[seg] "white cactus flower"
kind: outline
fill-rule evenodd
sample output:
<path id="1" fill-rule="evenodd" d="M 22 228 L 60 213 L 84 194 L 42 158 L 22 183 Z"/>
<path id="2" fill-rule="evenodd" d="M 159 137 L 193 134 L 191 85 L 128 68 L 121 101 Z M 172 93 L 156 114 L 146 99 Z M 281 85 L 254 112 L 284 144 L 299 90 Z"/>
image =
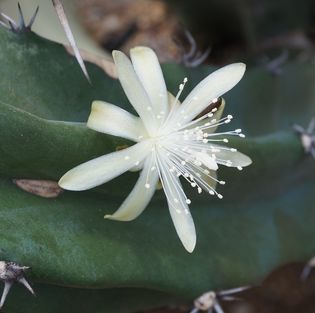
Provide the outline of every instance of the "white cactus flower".
<path id="1" fill-rule="evenodd" d="M 178 100 L 188 78 L 181 84 L 176 98 L 168 93 L 157 57 L 152 49 L 145 47 L 137 47 L 130 50 L 131 61 L 121 51 L 114 51 L 113 56 L 120 81 L 125 93 L 139 116 L 135 116 L 115 105 L 101 101 L 93 102 L 90 116 L 87 123 L 88 127 L 100 132 L 133 140 L 136 144 L 128 148 L 99 157 L 78 166 L 69 171 L 60 179 L 59 184 L 64 189 L 77 191 L 89 189 L 104 183 L 135 167 L 142 169 L 139 179 L 130 194 L 114 214 L 104 216 L 112 220 L 129 221 L 139 216 L 147 206 L 153 195 L 160 178 L 166 196 L 170 213 L 179 238 L 188 252 L 193 252 L 196 242 L 196 235 L 194 223 L 188 205 L 192 202 L 186 196 L 181 185 L 180 176 L 200 192 L 204 191 L 222 198 L 215 190 L 215 183 L 225 183 L 216 179 L 217 164 L 241 168 L 251 163 L 250 158 L 234 149 L 219 145 L 220 141 L 227 142 L 222 136 L 231 135 L 244 136 L 239 129 L 223 133 L 214 133 L 217 126 L 231 122 L 232 116 L 221 118 L 224 105 L 196 119 L 212 102 L 216 102 L 220 96 L 235 86 L 241 79 L 245 71 L 245 64 L 237 63 L 226 66 L 210 74 L 194 88 L 181 105 Z"/>

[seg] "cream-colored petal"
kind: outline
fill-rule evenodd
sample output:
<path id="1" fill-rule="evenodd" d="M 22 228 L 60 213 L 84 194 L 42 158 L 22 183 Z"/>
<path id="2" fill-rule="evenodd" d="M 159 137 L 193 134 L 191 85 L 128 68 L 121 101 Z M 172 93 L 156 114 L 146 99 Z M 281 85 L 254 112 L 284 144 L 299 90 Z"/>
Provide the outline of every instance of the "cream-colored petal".
<path id="1" fill-rule="evenodd" d="M 87 127 L 100 132 L 129 139 L 136 141 L 141 140 L 147 136 L 146 130 L 140 118 L 133 115 L 119 107 L 109 103 L 101 101 L 93 101 L 91 112 L 87 123 Z"/>
<path id="2" fill-rule="evenodd" d="M 162 71 L 157 57 L 154 51 L 147 47 L 143 47 L 139 46 L 134 48 L 130 50 L 130 55 L 135 71 L 148 95 L 152 104 L 152 110 L 154 111 L 155 115 L 158 120 L 158 124 L 161 124 L 165 119 L 169 111 L 167 91 Z"/>
<path id="3" fill-rule="evenodd" d="M 179 180 L 175 173 L 170 171 L 168 162 L 164 158 L 166 157 L 159 155 L 159 160 L 158 165 L 160 168 L 160 172 L 162 176 L 161 180 L 168 204 L 170 213 L 177 233 L 183 245 L 187 251 L 191 253 L 194 249 L 196 244 L 196 233 L 194 223 L 188 206 L 186 202 L 186 197 L 183 190 Z"/>
<path id="4" fill-rule="evenodd" d="M 202 163 L 204 167 L 208 168 L 210 170 L 214 170 L 215 172 L 218 168 L 218 166 L 214 158 L 205 152 L 197 152 L 193 154 L 196 159 Z"/>
<path id="5" fill-rule="evenodd" d="M 125 93 L 128 98 L 130 102 L 141 118 L 147 130 L 150 135 L 155 135 L 158 128 L 157 120 L 154 112 L 152 106 L 152 104 L 147 93 L 141 83 L 139 78 L 136 73 L 131 62 L 127 56 L 123 53 L 119 51 L 113 51 L 113 56 L 118 76 Z"/>
<path id="6" fill-rule="evenodd" d="M 113 220 L 126 221 L 130 221 L 138 217 L 144 210 L 150 201 L 156 189 L 156 185 L 158 181 L 159 176 L 157 170 L 152 170 L 154 164 L 154 160 L 152 155 L 145 160 L 144 167 L 137 182 L 135 186 L 131 192 L 120 207 L 114 214 L 110 215 L 106 215 L 105 217 Z"/>
<path id="7" fill-rule="evenodd" d="M 68 171 L 59 181 L 59 185 L 64 189 L 76 191 L 89 189 L 98 186 L 120 175 L 134 166 L 137 162 L 141 162 L 150 152 L 153 144 L 151 140 L 145 140 L 125 149 L 102 156 L 82 164 Z"/>
<path id="8" fill-rule="evenodd" d="M 214 99 L 219 97 L 231 89 L 240 81 L 244 74 L 246 68 L 245 64 L 241 63 L 234 63 L 221 68 L 208 76 L 197 85 L 191 92 L 184 101 L 174 116 L 169 122 L 168 125 L 177 125 L 178 123 L 182 124 L 182 120 L 189 121 L 193 119 L 206 108 Z"/>
<path id="9" fill-rule="evenodd" d="M 215 154 L 217 163 L 220 164 L 226 165 L 226 162 L 229 161 L 229 165 L 227 166 L 236 167 L 245 167 L 251 164 L 252 160 L 246 155 L 238 151 L 231 151 L 231 149 L 226 147 L 222 147 L 218 145 L 211 145 L 215 149 L 213 153 Z"/>

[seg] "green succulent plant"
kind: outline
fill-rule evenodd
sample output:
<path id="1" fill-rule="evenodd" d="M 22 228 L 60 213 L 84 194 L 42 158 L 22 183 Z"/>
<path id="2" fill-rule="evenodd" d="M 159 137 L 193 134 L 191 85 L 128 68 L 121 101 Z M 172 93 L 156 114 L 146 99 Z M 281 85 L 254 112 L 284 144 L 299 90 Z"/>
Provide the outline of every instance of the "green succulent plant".
<path id="1" fill-rule="evenodd" d="M 22 289 L 14 288 L 6 304 L 6 312 L 57 312 L 62 313 L 105 312 L 126 313 L 179 301 L 188 302 L 207 289 L 233 287 L 258 281 L 275 266 L 285 261 L 306 259 L 315 252 L 315 240 L 313 192 L 315 185 L 314 160 L 306 155 L 299 137 L 292 130 L 292 123 L 306 125 L 315 111 L 315 70 L 310 65 L 292 61 L 283 67 L 283 75 L 275 77 L 261 68 L 250 68 L 241 83 L 226 95 L 226 112 L 235 115 L 234 126 L 245 129 L 247 140 L 231 139 L 233 145 L 252 158 L 253 164 L 244 171 L 220 170 L 219 174 L 228 184 L 218 187 L 225 199 L 218 200 L 187 190 L 190 198 L 194 200 L 193 216 L 197 227 L 198 244 L 193 254 L 189 254 L 181 247 L 166 210 L 167 206 L 162 192 L 157 192 L 147 210 L 134 222 L 122 223 L 102 219 L 105 213 L 113 213 L 128 194 L 137 179 L 137 174 L 129 172 L 100 187 L 79 193 L 66 191 L 54 199 L 45 199 L 19 189 L 12 180 L 17 178 L 58 180 L 66 171 L 79 164 L 132 143 L 126 140 L 92 131 L 85 126 L 93 99 L 101 99 L 117 104 L 127 110 L 131 109 L 118 82 L 105 75 L 102 70 L 91 64 L 86 64 L 92 83 L 87 82 L 75 60 L 61 45 L 51 42 L 32 33 L 15 33 L 0 27 L 0 134 L 0 210 L 1 214 L 0 243 L 1 259 L 12 260 L 32 267 L 29 277 L 38 296 L 34 299 Z M 187 92 L 215 68 L 207 66 L 190 69 L 174 64 L 166 64 L 162 67 L 169 90 L 175 93 L 183 77 L 188 77 Z"/>

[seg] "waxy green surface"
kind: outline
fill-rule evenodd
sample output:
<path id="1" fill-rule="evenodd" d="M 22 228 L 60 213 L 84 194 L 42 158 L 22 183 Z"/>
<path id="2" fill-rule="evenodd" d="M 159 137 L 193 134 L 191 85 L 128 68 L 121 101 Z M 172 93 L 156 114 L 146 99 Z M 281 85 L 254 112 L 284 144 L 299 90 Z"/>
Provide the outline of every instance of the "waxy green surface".
<path id="1" fill-rule="evenodd" d="M 219 190 L 225 196 L 222 201 L 206 195 L 199 196 L 190 187 L 186 188 L 192 201 L 191 209 L 197 227 L 197 246 L 192 255 L 185 251 L 176 235 L 162 191 L 158 191 L 151 204 L 137 220 L 127 223 L 104 220 L 103 216 L 116 210 L 135 182 L 138 173 L 128 173 L 96 189 L 84 192 L 65 192 L 56 199 L 44 199 L 21 190 L 11 182 L 13 178 L 48 179 L 57 180 L 72 167 L 97 156 L 113 151 L 119 146 L 133 143 L 86 129 L 82 122 L 87 121 L 92 100 L 105 100 L 132 110 L 118 82 L 108 78 L 100 69 L 88 64 L 92 85 L 85 80 L 75 60 L 64 51 L 63 47 L 30 34 L 15 34 L 0 28 L 0 134 L 0 209 L 1 219 L 0 238 L 1 258 L 32 266 L 29 276 L 38 292 L 38 299 L 25 296 L 26 290 L 17 291 L 8 297 L 7 312 L 49 312 L 49 302 L 54 303 L 54 296 L 68 298 L 64 312 L 71 313 L 69 297 L 78 297 L 78 312 L 94 311 L 99 312 L 130 312 L 170 302 L 170 295 L 189 301 L 204 291 L 214 288 L 228 288 L 257 282 L 274 267 L 285 261 L 308 259 L 315 251 L 315 238 L 313 194 L 315 186 L 314 161 L 305 155 L 298 138 L 290 127 L 296 122 L 306 126 L 315 110 L 315 69 L 307 64 L 287 64 L 283 76 L 273 77 L 262 69 L 249 69 L 241 83 L 225 96 L 227 102 L 226 113 L 232 113 L 236 118 L 228 127 L 243 128 L 248 139 L 232 139 L 230 144 L 252 158 L 254 164 L 240 172 L 230 168 L 219 170 L 219 177 L 228 183 Z M 164 65 L 163 69 L 169 90 L 174 93 L 185 76 L 189 79 L 186 93 L 214 68 L 204 67 L 191 70 L 175 65 Z M 124 298 L 129 299 L 124 307 L 117 299 L 119 293 L 116 288 L 129 288 L 120 291 Z M 85 295 L 87 300 L 84 309 L 80 304 Z M 19 299 L 23 300 L 23 307 L 17 305 Z"/>

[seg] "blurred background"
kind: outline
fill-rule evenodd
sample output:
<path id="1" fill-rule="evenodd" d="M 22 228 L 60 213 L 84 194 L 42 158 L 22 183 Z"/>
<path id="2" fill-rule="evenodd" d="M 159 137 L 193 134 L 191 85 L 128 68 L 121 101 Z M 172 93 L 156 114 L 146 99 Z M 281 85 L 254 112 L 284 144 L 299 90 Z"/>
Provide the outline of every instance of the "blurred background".
<path id="1" fill-rule="evenodd" d="M 131 46 L 142 44 L 153 47 L 159 54 L 161 61 L 183 61 L 190 51 L 195 40 L 197 51 L 194 55 L 195 60 L 208 51 L 205 63 L 222 64 L 242 59 L 255 63 L 267 65 L 271 61 L 278 60 L 278 64 L 284 63 L 287 58 L 294 57 L 304 60 L 312 57 L 314 47 L 315 25 L 315 2 L 311 0 L 277 0 L 212 0 L 202 1 L 172 0 L 168 1 L 158 0 L 79 0 L 79 13 L 85 26 L 95 39 L 107 50 L 120 49 L 127 52 Z"/>

